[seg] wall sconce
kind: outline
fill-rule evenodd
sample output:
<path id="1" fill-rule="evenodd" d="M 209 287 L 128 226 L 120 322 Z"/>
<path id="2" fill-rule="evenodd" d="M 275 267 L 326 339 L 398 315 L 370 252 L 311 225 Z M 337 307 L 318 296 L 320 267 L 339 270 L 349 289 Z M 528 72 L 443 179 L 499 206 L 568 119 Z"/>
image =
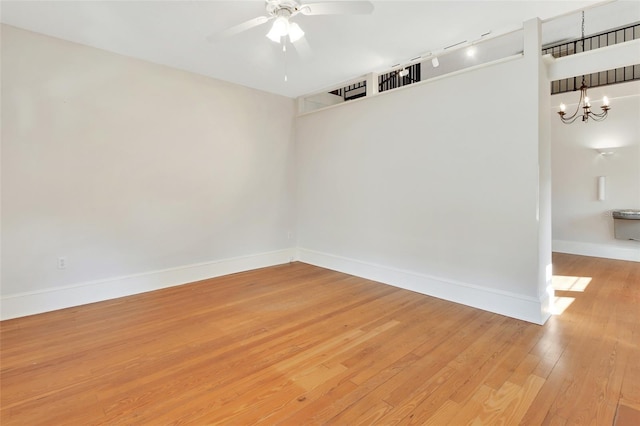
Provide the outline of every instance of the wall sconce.
<path id="1" fill-rule="evenodd" d="M 604 157 L 607 157 L 612 155 L 615 153 L 615 149 L 613 148 L 595 148 L 596 152 L 597 152 Z"/>
<path id="2" fill-rule="evenodd" d="M 598 185 L 597 189 L 598 195 L 598 201 L 604 201 L 606 197 L 605 198 L 606 182 L 606 176 L 599 176 L 598 179 Z"/>

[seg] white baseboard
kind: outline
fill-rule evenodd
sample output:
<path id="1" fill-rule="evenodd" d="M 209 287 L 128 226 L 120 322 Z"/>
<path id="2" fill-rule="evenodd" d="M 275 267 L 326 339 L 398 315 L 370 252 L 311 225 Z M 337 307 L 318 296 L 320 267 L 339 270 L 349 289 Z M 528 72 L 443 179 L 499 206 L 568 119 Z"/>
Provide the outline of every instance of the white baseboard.
<path id="1" fill-rule="evenodd" d="M 620 245 L 592 243 L 560 240 L 553 240 L 552 245 L 552 250 L 556 252 L 611 259 L 640 262 L 640 242 L 630 241 L 624 242 Z"/>
<path id="2" fill-rule="evenodd" d="M 215 261 L 126 276 L 88 282 L 38 291 L 3 296 L 0 300 L 0 319 L 4 320 L 87 304 L 146 292 L 244 271 L 286 263 L 294 259 L 307 263 L 365 278 L 446 300 L 538 324 L 542 324 L 548 319 L 547 310 L 548 300 L 537 300 L 536 298 L 460 282 L 455 282 L 408 271 L 305 249 L 290 248 L 283 250 Z"/>
<path id="3" fill-rule="evenodd" d="M 4 320 L 66 308 L 142 293 L 210 278 L 286 263 L 297 257 L 297 251 L 294 247 L 282 250 L 214 261 L 126 276 L 118 277 L 37 291 L 4 296 L 0 300 L 0 319 Z"/>
<path id="4" fill-rule="evenodd" d="M 333 270 L 380 282 L 419 293 L 458 303 L 537 324 L 544 324 L 549 317 L 549 304 L 548 295 L 543 295 L 541 300 L 527 296 L 465 283 L 450 281 L 413 272 L 342 257 L 306 249 L 298 248 L 299 261 Z"/>

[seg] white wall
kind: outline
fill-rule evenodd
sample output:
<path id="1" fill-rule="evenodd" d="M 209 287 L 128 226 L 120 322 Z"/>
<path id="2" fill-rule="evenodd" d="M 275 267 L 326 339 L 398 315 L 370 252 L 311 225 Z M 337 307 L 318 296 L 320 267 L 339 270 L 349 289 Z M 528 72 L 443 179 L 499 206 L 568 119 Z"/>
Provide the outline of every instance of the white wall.
<path id="1" fill-rule="evenodd" d="M 535 322 L 542 322 L 539 265 L 538 195 L 539 191 L 539 141 L 538 100 L 535 91 L 523 95 L 523 87 L 537 84 L 538 74 L 523 57 L 466 72 L 302 116 L 297 120 L 298 188 L 298 242 L 302 260 Z"/>
<path id="2" fill-rule="evenodd" d="M 563 101 L 567 106 L 567 110 L 573 113 L 580 93 L 574 92 L 552 96 L 551 101 L 553 189 L 552 193 L 554 250 L 564 252 L 586 255 L 640 261 L 640 242 L 616 240 L 614 236 L 614 222 L 609 211 L 615 209 L 640 208 L 640 82 L 636 81 L 587 90 L 598 111 L 602 96 L 607 95 L 610 99 L 612 108 L 606 121 L 582 123 L 578 121 L 570 125 L 562 124 L 557 115 L 558 105 Z M 597 191 L 597 176 L 606 176 L 606 199 L 598 202 Z M 602 156 L 595 149 L 614 147 L 612 156 Z"/>
<path id="3" fill-rule="evenodd" d="M 294 184 L 300 201 L 298 220 L 300 255 L 302 260 L 536 322 L 542 300 L 540 266 L 545 267 L 545 163 L 544 122 L 530 118 L 545 111 L 543 103 L 536 104 L 535 69 L 524 58 L 480 68 L 298 118 L 298 153 L 294 156 L 292 124 L 295 104 L 292 100 L 3 26 L 2 34 L 2 318 L 79 304 L 285 261 L 294 256 L 295 221 Z M 638 242 L 613 240 L 613 222 L 608 213 L 613 208 L 640 208 L 640 82 L 589 90 L 596 100 L 606 91 L 614 106 L 606 122 L 563 126 L 551 108 L 553 170 L 553 250 L 639 261 Z M 596 202 L 596 176 L 607 175 L 607 201 Z M 575 102 L 575 93 L 552 97 L 552 105 Z M 614 156 L 603 158 L 592 148 L 617 146 Z M 57 257 L 66 256 L 68 269 L 57 270 Z"/>
<path id="4" fill-rule="evenodd" d="M 2 25 L 2 305 L 4 318 L 123 295 L 244 269 L 288 261 L 294 246 L 287 233 L 294 229 L 293 146 L 294 101 L 289 99 L 24 31 Z M 67 257 L 67 269 L 57 270 L 57 258 Z"/>

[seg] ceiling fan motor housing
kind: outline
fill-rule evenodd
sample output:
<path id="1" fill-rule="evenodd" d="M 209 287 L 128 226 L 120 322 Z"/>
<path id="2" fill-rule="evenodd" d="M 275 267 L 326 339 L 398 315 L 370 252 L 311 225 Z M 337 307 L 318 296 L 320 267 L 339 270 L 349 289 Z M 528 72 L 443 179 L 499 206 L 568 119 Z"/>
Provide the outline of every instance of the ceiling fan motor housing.
<path id="1" fill-rule="evenodd" d="M 300 9 L 300 2 L 293 0 L 266 0 L 266 9 L 269 14 L 274 17 L 283 17 L 288 18 L 298 13 Z"/>

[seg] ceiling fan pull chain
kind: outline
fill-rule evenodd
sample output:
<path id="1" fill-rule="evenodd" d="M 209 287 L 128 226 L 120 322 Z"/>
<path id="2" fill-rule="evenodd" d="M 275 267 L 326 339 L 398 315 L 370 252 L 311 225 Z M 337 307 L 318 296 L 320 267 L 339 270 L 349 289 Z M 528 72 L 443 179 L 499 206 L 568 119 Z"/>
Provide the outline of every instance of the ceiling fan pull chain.
<path id="1" fill-rule="evenodd" d="M 284 81 L 286 82 L 288 81 L 287 70 L 287 53 L 286 44 L 287 42 L 285 37 L 282 37 L 282 49 L 284 60 Z"/>

